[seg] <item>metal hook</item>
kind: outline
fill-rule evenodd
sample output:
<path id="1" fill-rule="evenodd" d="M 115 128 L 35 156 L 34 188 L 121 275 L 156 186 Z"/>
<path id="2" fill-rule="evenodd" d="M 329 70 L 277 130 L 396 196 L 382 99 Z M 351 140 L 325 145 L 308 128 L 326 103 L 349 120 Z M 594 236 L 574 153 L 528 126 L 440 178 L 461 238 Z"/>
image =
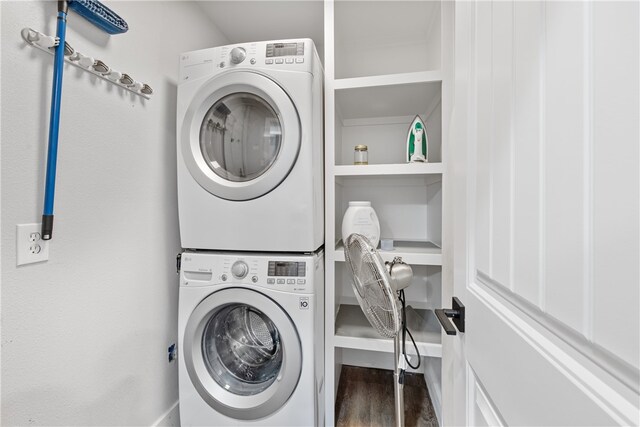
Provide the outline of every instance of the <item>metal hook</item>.
<path id="1" fill-rule="evenodd" d="M 99 77 L 116 84 L 122 88 L 148 99 L 153 93 L 153 89 L 147 84 L 140 82 L 136 82 L 131 76 L 112 69 L 102 60 L 96 60 L 77 51 L 65 40 L 63 52 L 65 61 L 72 65 L 89 72 Z M 59 46 L 59 38 L 46 35 L 29 27 L 21 28 L 21 36 L 28 45 L 48 53 L 49 54 L 54 54 L 54 48 Z"/>
<path id="2" fill-rule="evenodd" d="M 93 69 L 97 72 L 101 73 L 102 74 L 106 74 L 110 72 L 110 67 L 100 60 L 96 60 L 93 66 Z"/>
<path id="3" fill-rule="evenodd" d="M 64 55 L 67 56 L 71 57 L 75 54 L 75 50 L 74 49 L 69 43 L 65 41 L 64 51 Z"/>
<path id="4" fill-rule="evenodd" d="M 128 86 L 132 85 L 134 82 L 134 81 L 128 74 L 124 73 L 123 72 L 122 76 L 119 81 L 122 84 Z"/>

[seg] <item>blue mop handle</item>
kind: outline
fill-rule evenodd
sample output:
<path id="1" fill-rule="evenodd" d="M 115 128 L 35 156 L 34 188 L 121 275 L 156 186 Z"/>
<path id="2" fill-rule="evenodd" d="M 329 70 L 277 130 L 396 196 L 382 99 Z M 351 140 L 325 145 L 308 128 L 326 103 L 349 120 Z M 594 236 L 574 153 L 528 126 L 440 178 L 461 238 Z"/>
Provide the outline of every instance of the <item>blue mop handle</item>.
<path id="1" fill-rule="evenodd" d="M 42 218 L 42 240 L 49 240 L 52 238 L 54 197 L 55 190 L 56 170 L 60 116 L 60 108 L 62 91 L 66 24 L 67 13 L 66 0 L 59 2 L 59 9 L 57 17 L 57 31 L 56 35 L 59 41 L 55 49 L 50 119 L 47 161 L 46 180 L 43 215 Z"/>

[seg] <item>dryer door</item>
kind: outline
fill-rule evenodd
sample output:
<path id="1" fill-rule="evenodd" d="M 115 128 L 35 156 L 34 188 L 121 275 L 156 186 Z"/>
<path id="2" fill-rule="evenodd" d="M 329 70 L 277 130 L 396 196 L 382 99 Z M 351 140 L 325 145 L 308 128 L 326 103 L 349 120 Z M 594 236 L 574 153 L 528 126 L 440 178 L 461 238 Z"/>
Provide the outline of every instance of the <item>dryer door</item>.
<path id="1" fill-rule="evenodd" d="M 210 295 L 195 308 L 187 324 L 183 344 L 185 362 L 190 379 L 202 398 L 216 411 L 234 419 L 249 420 L 265 417 L 283 406 L 290 397 L 298 384 L 302 367 L 302 351 L 298 333 L 292 321 L 280 305 L 262 293 L 244 288 L 227 288 Z"/>
<path id="2" fill-rule="evenodd" d="M 248 71 L 233 71 L 213 78 L 203 85 L 189 106 L 181 131 L 181 150 L 186 165 L 194 179 L 207 191 L 220 198 L 239 201 L 257 198 L 273 190 L 285 179 L 295 164 L 301 144 L 300 120 L 295 106 L 285 91 L 276 83 L 265 75 Z"/>

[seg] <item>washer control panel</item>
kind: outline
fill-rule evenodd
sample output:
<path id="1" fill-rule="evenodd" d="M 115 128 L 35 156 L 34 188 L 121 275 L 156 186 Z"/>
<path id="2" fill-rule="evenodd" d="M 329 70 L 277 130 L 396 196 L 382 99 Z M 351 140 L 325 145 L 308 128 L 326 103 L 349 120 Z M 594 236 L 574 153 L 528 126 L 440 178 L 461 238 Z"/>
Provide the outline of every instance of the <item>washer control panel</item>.
<path id="1" fill-rule="evenodd" d="M 286 261 L 269 261 L 268 266 L 268 276 L 300 276 L 304 277 L 306 270 L 306 262 Z"/>
<path id="2" fill-rule="evenodd" d="M 298 261 L 285 261 L 287 260 L 275 261 L 271 260 L 268 264 L 268 273 L 267 284 L 272 285 L 287 285 L 297 287 L 304 287 L 306 283 L 307 263 Z"/>
<path id="3" fill-rule="evenodd" d="M 224 261 L 222 270 L 220 277 L 226 274 L 227 278 L 226 282 L 241 283 L 249 283 L 261 286 L 277 289 L 296 291 L 306 290 L 307 286 L 307 260 L 278 259 L 228 258 Z"/>
<path id="4" fill-rule="evenodd" d="M 247 263 L 241 260 L 237 260 L 239 261 L 234 262 L 231 268 L 231 272 L 233 276 L 237 279 L 242 279 L 246 277 L 248 273 L 249 269 Z"/>
<path id="5" fill-rule="evenodd" d="M 313 292 L 313 279 L 318 257 L 313 255 L 296 257 L 271 255 L 266 254 L 262 255 L 243 256 L 238 254 L 221 253 L 214 256 L 205 254 L 191 253 L 186 253 L 182 255 L 181 270 L 181 286 L 240 285 L 252 285 L 282 291 L 309 293 Z"/>

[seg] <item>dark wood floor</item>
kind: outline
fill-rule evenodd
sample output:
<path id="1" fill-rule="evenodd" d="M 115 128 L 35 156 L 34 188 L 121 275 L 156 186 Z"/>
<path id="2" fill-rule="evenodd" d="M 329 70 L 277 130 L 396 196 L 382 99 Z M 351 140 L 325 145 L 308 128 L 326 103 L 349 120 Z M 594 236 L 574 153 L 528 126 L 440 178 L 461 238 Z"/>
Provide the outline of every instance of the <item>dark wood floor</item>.
<path id="1" fill-rule="evenodd" d="M 371 426 L 394 426 L 394 406 L 393 371 L 347 366 L 343 366 L 336 401 L 336 426 L 340 427 Z M 438 423 L 424 379 L 422 374 L 406 374 L 404 390 L 405 426 L 422 426 L 437 427 Z"/>

